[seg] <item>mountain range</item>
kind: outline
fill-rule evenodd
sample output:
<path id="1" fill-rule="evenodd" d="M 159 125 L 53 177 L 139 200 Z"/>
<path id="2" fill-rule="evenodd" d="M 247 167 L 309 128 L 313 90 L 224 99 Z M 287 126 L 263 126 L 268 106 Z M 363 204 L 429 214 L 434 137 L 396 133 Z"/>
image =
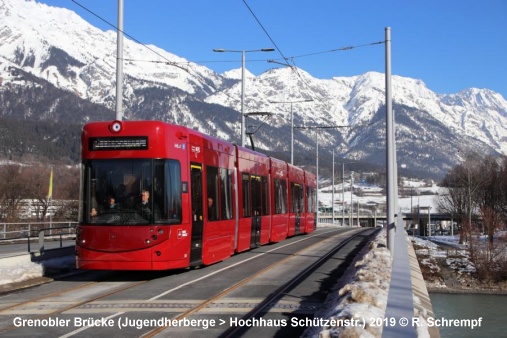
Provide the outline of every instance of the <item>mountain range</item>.
<path id="1" fill-rule="evenodd" d="M 55 153 L 50 146 L 71 147 L 61 157 L 69 161 L 79 161 L 79 130 L 84 123 L 95 120 L 113 120 L 116 97 L 116 32 L 99 30 L 70 10 L 48 6 L 32 0 L 0 0 L 0 128 L 4 142 L 0 154 L 4 156 Z M 289 160 L 291 113 L 294 117 L 295 164 L 306 165 L 315 163 L 315 145 L 318 137 L 320 159 L 330 165 L 330 153 L 334 151 L 338 162 L 363 162 L 382 167 L 385 162 L 385 77 L 383 73 L 370 72 L 350 77 L 316 78 L 301 68 L 273 68 L 257 76 L 246 72 L 245 113 L 270 112 L 269 116 L 254 116 L 247 118 L 247 132 L 255 132 L 254 137 L 256 149 Z M 453 94 L 438 94 L 428 89 L 422 80 L 392 75 L 393 107 L 396 125 L 397 159 L 414 174 L 440 178 L 470 150 L 484 154 L 507 155 L 507 101 L 499 94 L 487 89 L 472 88 Z M 124 118 L 130 120 L 157 119 L 186 126 L 235 143 L 240 141 L 241 81 L 240 68 L 221 74 L 152 45 L 147 46 L 126 38 L 124 42 L 124 71 L 125 77 L 123 95 Z M 20 135 L 35 132 L 40 139 L 19 139 Z M 52 128 L 36 128 L 35 122 Z M 6 142 L 15 137 L 20 143 Z M 30 131 L 18 131 L 30 125 Z M 336 128 L 311 129 L 316 126 Z M 26 121 L 31 123 L 16 123 L 12 121 Z"/>

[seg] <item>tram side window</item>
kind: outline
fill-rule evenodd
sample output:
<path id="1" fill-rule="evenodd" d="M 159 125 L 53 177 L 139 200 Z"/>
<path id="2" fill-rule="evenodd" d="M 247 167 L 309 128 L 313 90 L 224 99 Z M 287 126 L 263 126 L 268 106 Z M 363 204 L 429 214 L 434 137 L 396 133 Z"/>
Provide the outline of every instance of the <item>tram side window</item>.
<path id="1" fill-rule="evenodd" d="M 191 164 L 191 193 L 192 213 L 193 221 L 203 221 L 203 207 L 202 203 L 203 197 L 202 193 L 203 189 L 202 184 L 202 166 L 198 165 Z"/>
<path id="2" fill-rule="evenodd" d="M 302 200 L 302 192 L 301 187 L 300 185 L 293 182 L 291 182 L 291 212 L 296 213 L 300 213 L 302 210 L 301 206 Z"/>
<path id="3" fill-rule="evenodd" d="M 252 194 L 252 198 L 253 216 L 259 216 L 261 212 L 261 207 L 262 203 L 261 196 L 261 181 L 259 176 L 252 176 L 251 183 Z"/>
<path id="4" fill-rule="evenodd" d="M 232 209 L 232 170 L 223 168 L 220 168 L 220 179 L 221 185 L 220 183 L 221 203 L 221 220 L 228 220 L 233 218 Z"/>
<path id="5" fill-rule="evenodd" d="M 308 212 L 315 212 L 315 189 L 312 187 L 307 187 L 307 196 Z"/>
<path id="6" fill-rule="evenodd" d="M 181 177 L 180 162 L 173 160 L 155 160 L 154 164 L 154 183 L 153 192 L 154 196 L 153 200 L 154 206 L 154 210 L 160 214 L 155 215 L 155 223 L 167 223 L 172 224 L 181 223 L 182 206 L 181 193 Z"/>
<path id="7" fill-rule="evenodd" d="M 300 185 L 299 188 L 299 192 L 298 196 L 299 202 L 299 211 L 301 212 L 305 212 L 305 190 L 303 185 Z"/>
<path id="8" fill-rule="evenodd" d="M 220 219 L 219 209 L 218 207 L 220 202 L 218 197 L 219 191 L 219 183 L 218 168 L 216 167 L 207 166 L 206 171 L 207 199 L 206 203 L 208 203 L 208 212 L 207 219 L 210 221 L 215 221 Z"/>
<path id="9" fill-rule="evenodd" d="M 251 217 L 252 213 L 251 208 L 251 193 L 250 180 L 250 176 L 247 174 L 242 174 L 242 186 L 243 208 L 243 217 Z"/>
<path id="10" fill-rule="evenodd" d="M 261 178 L 262 196 L 261 214 L 264 215 L 268 215 L 269 213 L 269 208 L 268 189 L 268 181 L 266 177 L 262 176 Z"/>
<path id="11" fill-rule="evenodd" d="M 286 192 L 287 188 L 286 185 L 286 181 L 279 179 L 274 179 L 274 188 L 275 210 L 275 214 L 285 214 L 287 211 L 287 203 L 286 196 L 287 196 Z"/>
<path id="12" fill-rule="evenodd" d="M 294 213 L 296 209 L 295 196 L 295 184 L 292 182 L 290 182 L 290 212 L 293 213 Z"/>

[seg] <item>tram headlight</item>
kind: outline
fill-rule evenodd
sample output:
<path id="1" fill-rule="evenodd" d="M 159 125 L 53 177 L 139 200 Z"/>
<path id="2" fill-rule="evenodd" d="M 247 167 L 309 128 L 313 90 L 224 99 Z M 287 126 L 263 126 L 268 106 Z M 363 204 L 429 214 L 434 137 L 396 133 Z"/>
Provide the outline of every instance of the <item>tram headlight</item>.
<path id="1" fill-rule="evenodd" d="M 152 242 L 148 239 L 146 239 L 145 242 L 146 244 L 150 244 Z"/>
<path id="2" fill-rule="evenodd" d="M 122 125 L 121 121 L 116 120 L 112 122 L 113 123 L 109 125 L 109 130 L 114 133 L 117 133 L 121 131 L 122 129 Z"/>

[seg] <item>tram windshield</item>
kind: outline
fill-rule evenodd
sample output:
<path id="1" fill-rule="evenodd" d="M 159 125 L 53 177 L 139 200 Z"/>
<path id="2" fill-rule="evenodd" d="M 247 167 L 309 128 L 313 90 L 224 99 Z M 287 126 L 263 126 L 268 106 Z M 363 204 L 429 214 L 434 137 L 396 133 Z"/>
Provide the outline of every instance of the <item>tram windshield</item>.
<path id="1" fill-rule="evenodd" d="M 176 224 L 181 223 L 182 206 L 181 197 L 181 172 L 179 162 L 175 160 L 159 159 L 110 159 L 106 160 L 88 160 L 83 162 L 84 168 L 82 206 L 83 210 L 81 219 L 83 223 L 102 225 L 140 225 L 156 223 L 165 224 Z"/>

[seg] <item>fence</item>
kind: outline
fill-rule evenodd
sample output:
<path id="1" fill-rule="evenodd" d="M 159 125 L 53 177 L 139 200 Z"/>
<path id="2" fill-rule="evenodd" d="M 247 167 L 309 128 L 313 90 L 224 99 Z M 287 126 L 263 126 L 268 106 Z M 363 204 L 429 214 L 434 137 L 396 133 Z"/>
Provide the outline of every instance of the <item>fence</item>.
<path id="1" fill-rule="evenodd" d="M 345 213 L 343 216 L 341 212 L 335 212 L 333 220 L 333 214 L 330 212 L 319 212 L 317 222 L 319 224 L 351 225 L 356 226 L 359 224 L 363 226 L 378 226 L 379 224 L 383 224 L 386 218 L 386 213 L 381 213 L 375 214 L 370 211 L 365 211 L 367 212 L 360 211 L 359 215 L 356 213 L 352 215 Z M 344 222 L 344 224 L 341 223 Z"/>
<path id="2" fill-rule="evenodd" d="M 28 223 L 0 223 L 0 241 L 24 239 L 39 236 L 39 232 L 43 230 L 46 236 L 50 236 L 75 235 L 75 229 L 78 223 L 76 222 L 30 222 Z"/>

